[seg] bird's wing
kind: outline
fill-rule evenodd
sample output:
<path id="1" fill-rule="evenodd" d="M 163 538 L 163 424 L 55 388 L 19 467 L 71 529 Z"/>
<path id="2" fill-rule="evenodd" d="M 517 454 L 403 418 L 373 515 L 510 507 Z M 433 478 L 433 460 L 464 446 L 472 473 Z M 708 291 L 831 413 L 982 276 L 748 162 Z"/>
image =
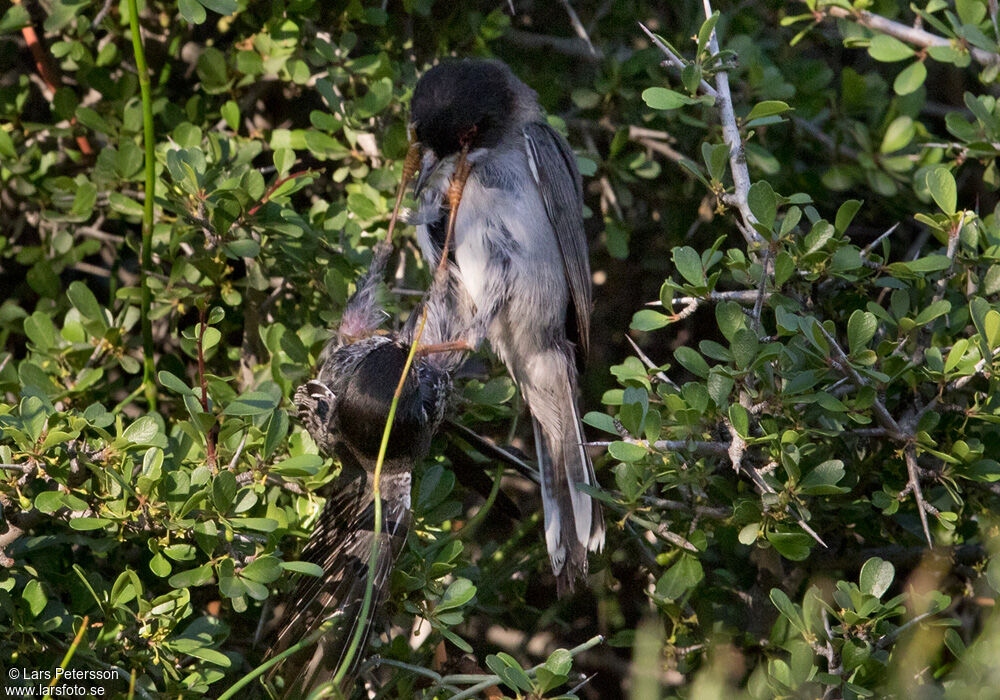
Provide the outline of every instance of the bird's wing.
<path id="1" fill-rule="evenodd" d="M 583 204 L 581 179 L 572 149 L 561 135 L 546 123 L 532 122 L 523 129 L 530 169 L 538 187 L 550 222 L 556 235 L 575 311 L 579 345 L 584 357 L 588 354 L 591 301 L 591 282 L 588 252 L 582 217 Z"/>

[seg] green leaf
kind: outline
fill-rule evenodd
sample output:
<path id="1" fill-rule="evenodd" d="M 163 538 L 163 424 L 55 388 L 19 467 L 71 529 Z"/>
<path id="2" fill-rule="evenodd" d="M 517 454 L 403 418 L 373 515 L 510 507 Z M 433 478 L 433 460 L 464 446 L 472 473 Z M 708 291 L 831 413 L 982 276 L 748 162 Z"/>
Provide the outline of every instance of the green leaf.
<path id="1" fill-rule="evenodd" d="M 324 569 L 318 565 L 310 562 L 300 561 L 293 561 L 289 562 L 281 562 L 282 569 L 296 573 L 316 577 L 320 577 L 324 575 Z"/>
<path id="2" fill-rule="evenodd" d="M 784 592 L 777 588 L 772 588 L 770 592 L 770 600 L 775 607 L 792 625 L 797 630 L 801 633 L 807 630 L 806 626 L 801 613 Z"/>
<path id="3" fill-rule="evenodd" d="M 195 395 L 194 389 L 190 387 L 182 380 L 175 375 L 165 370 L 162 370 L 157 373 L 157 378 L 161 385 L 175 392 L 183 395 L 187 394 L 191 395 Z"/>
<path id="4" fill-rule="evenodd" d="M 295 163 L 296 157 L 294 151 L 288 148 L 279 148 L 274 151 L 273 156 L 273 161 L 279 177 L 287 174 Z"/>
<path id="5" fill-rule="evenodd" d="M 238 490 L 238 484 L 235 475 L 226 469 L 218 473 L 213 480 L 212 487 L 212 496 L 213 502 L 217 510 L 221 513 L 226 513 L 232 505 Z"/>
<path id="6" fill-rule="evenodd" d="M 659 329 L 669 324 L 672 320 L 670 316 L 651 309 L 642 309 L 634 314 L 632 320 L 630 328 L 642 332 L 647 332 Z"/>
<path id="7" fill-rule="evenodd" d="M 223 414 L 233 416 L 252 416 L 259 415 L 270 412 L 277 406 L 277 402 L 276 398 L 268 394 L 257 391 L 252 391 L 241 395 L 235 399 L 224 409 Z"/>
<path id="8" fill-rule="evenodd" d="M 712 180 L 721 181 L 724 177 L 729 157 L 729 147 L 726 143 L 714 144 L 704 142 L 702 145 L 702 154 Z"/>
<path id="9" fill-rule="evenodd" d="M 835 230 L 841 234 L 845 233 L 848 227 L 862 205 L 862 201 L 851 199 L 842 203 L 837 212 L 835 220 Z"/>
<path id="10" fill-rule="evenodd" d="M 923 273 L 939 271 L 947 269 L 951 266 L 951 259 L 945 255 L 930 255 L 902 264 L 912 272 L 919 273 Z"/>
<path id="11" fill-rule="evenodd" d="M 699 30 L 698 35 L 698 52 L 700 53 L 708 48 L 710 44 L 712 34 L 719 19 L 720 13 L 716 11 L 704 21 Z"/>
<path id="12" fill-rule="evenodd" d="M 207 15 L 203 6 L 196 0 L 178 0 L 178 8 L 182 17 L 191 24 L 196 25 L 203 23 L 206 19 Z"/>
<path id="13" fill-rule="evenodd" d="M 950 312 L 951 308 L 951 303 L 946 300 L 939 300 L 932 303 L 921 311 L 914 320 L 918 326 L 926 324 L 937 318 Z"/>
<path id="14" fill-rule="evenodd" d="M 779 554 L 792 561 L 801 561 L 808 558 L 813 541 L 807 534 L 801 533 L 797 533 L 777 532 L 771 531 L 767 533 L 767 539 Z"/>
<path id="15" fill-rule="evenodd" d="M 657 595 L 670 600 L 676 600 L 698 584 L 704 577 L 704 570 L 699 560 L 694 556 L 688 553 L 684 553 L 673 566 L 664 573 L 657 582 L 655 589 Z"/>
<path id="16" fill-rule="evenodd" d="M 904 60 L 914 55 L 914 50 L 906 44 L 896 38 L 883 34 L 877 34 L 871 40 L 868 51 L 872 58 L 882 62 L 895 62 Z"/>
<path id="17" fill-rule="evenodd" d="M 737 331 L 731 343 L 731 349 L 736 365 L 740 369 L 745 369 L 751 365 L 757 356 L 759 344 L 756 333 L 748 329 L 744 328 Z"/>
<path id="18" fill-rule="evenodd" d="M 758 119 L 778 115 L 790 110 L 791 108 L 788 104 L 782 101 L 772 100 L 767 100 L 756 104 L 745 118 L 744 122 L 749 122 Z"/>
<path id="19" fill-rule="evenodd" d="M 212 566 L 207 563 L 195 568 L 182 571 L 171 576 L 168 580 L 169 585 L 175 588 L 186 588 L 200 586 L 205 584 L 212 580 L 213 576 Z"/>
<path id="20" fill-rule="evenodd" d="M 615 459 L 623 462 L 630 463 L 638 461 L 644 458 L 648 454 L 647 450 L 644 446 L 622 441 L 615 441 L 610 444 L 608 448 L 609 454 Z"/>
<path id="21" fill-rule="evenodd" d="M 680 346 L 674 352 L 674 356 L 678 363 L 680 364 L 693 374 L 703 379 L 708 377 L 710 369 L 709 365 L 701 355 L 693 349 L 686 346 Z"/>
<path id="22" fill-rule="evenodd" d="M 675 247 L 672 251 L 672 258 L 677 271 L 683 276 L 686 281 L 695 286 L 703 288 L 707 283 L 701 257 L 694 249 L 688 246 Z"/>
<path id="23" fill-rule="evenodd" d="M 323 460 L 319 455 L 311 454 L 302 454 L 284 460 L 270 469 L 273 472 L 288 477 L 303 477 L 315 475 L 323 464 Z"/>
<path id="24" fill-rule="evenodd" d="M 729 406 L 728 415 L 733 428 L 741 438 L 746 439 L 750 437 L 749 416 L 748 410 L 738 403 L 734 403 Z"/>
<path id="25" fill-rule="evenodd" d="M 236 0 L 198 0 L 207 8 L 221 15 L 227 16 L 235 13 L 238 8 L 238 4 Z"/>
<path id="26" fill-rule="evenodd" d="M 55 327 L 50 316 L 42 311 L 37 311 L 25 319 L 23 323 L 24 332 L 35 346 L 40 350 L 44 351 L 57 345 L 57 337 Z"/>
<path id="27" fill-rule="evenodd" d="M 153 444 L 156 439 L 160 434 L 160 427 L 152 416 L 142 416 L 129 425 L 122 433 L 122 438 L 131 443 L 139 445 L 148 445 Z"/>
<path id="28" fill-rule="evenodd" d="M 715 312 L 718 325 L 721 332 L 726 339 L 731 342 L 738 331 L 746 327 L 746 315 L 740 305 L 734 302 L 725 301 L 717 304 Z"/>
<path id="29" fill-rule="evenodd" d="M 476 595 L 477 588 L 468 579 L 462 578 L 458 578 L 450 584 L 434 609 L 438 612 L 462 607 Z"/>
<path id="30" fill-rule="evenodd" d="M 799 485 L 804 493 L 811 495 L 829 495 L 842 493 L 843 489 L 835 485 L 846 475 L 843 462 L 839 460 L 827 460 L 818 465 L 803 478 Z"/>
<path id="31" fill-rule="evenodd" d="M 950 216 L 955 214 L 957 206 L 957 189 L 954 177 L 948 168 L 943 166 L 939 166 L 927 172 L 926 183 L 929 191 L 935 202 L 944 213 Z"/>
<path id="32" fill-rule="evenodd" d="M 572 656 L 569 651 L 560 648 L 552 652 L 544 664 L 545 668 L 555 675 L 567 675 L 571 669 L 572 663 Z"/>
<path id="33" fill-rule="evenodd" d="M 916 61 L 898 74 L 894 82 L 893 87 L 896 94 L 901 96 L 910 94 L 922 86 L 925 81 L 927 74 L 927 70 L 923 62 Z"/>
<path id="34" fill-rule="evenodd" d="M 20 596 L 28 605 L 29 611 L 32 617 L 37 617 L 44 609 L 48 601 L 42 587 L 41 583 L 38 579 L 32 578 L 25 584 Z"/>
<path id="35" fill-rule="evenodd" d="M 770 184 L 764 180 L 759 180 L 750 187 L 748 194 L 748 202 L 751 212 L 766 229 L 773 229 L 777 211 L 777 197 Z"/>
<path id="36" fill-rule="evenodd" d="M 93 293 L 81 281 L 74 281 L 69 286 L 67 290 L 67 296 L 74 307 L 87 319 L 101 321 L 103 325 L 104 318 L 102 310 Z"/>
<path id="37" fill-rule="evenodd" d="M 912 119 L 908 116 L 903 115 L 898 117 L 892 121 L 886 130 L 882 143 L 879 149 L 881 153 L 885 154 L 900 150 L 909 145 L 916 133 L 916 127 Z"/>
<path id="38" fill-rule="evenodd" d="M 230 129 L 238 132 L 240 124 L 240 110 L 237 102 L 233 100 L 228 100 L 220 107 L 220 114 L 226 122 Z"/>
<path id="39" fill-rule="evenodd" d="M 672 110 L 688 104 L 691 100 L 683 94 L 661 87 L 651 87 L 643 91 L 642 96 L 643 101 L 651 108 L 659 110 Z"/>
<path id="40" fill-rule="evenodd" d="M 226 55 L 218 49 L 213 47 L 208 47 L 200 55 L 197 62 L 197 73 L 202 82 L 203 89 L 210 94 L 222 93 L 227 87 L 229 82 L 228 69 Z"/>
<path id="41" fill-rule="evenodd" d="M 69 524 L 72 529 L 80 531 L 88 531 L 102 529 L 113 522 L 109 519 L 96 517 L 81 517 L 71 519 Z"/>
<path id="42" fill-rule="evenodd" d="M 9 34 L 13 33 L 31 25 L 31 19 L 30 15 L 23 5 L 19 4 L 9 5 L 7 10 L 0 19 L 0 35 Z"/>
<path id="43" fill-rule="evenodd" d="M 258 557 L 244 568 L 239 574 L 242 578 L 262 584 L 267 584 L 272 582 L 281 576 L 282 569 L 280 560 L 273 556 L 267 555 Z"/>
<path id="44" fill-rule="evenodd" d="M 865 311 L 855 310 L 851 315 L 848 321 L 848 337 L 850 353 L 854 354 L 866 348 L 868 343 L 874 336 L 878 327 L 878 322 L 874 314 Z"/>
<path id="45" fill-rule="evenodd" d="M 866 561 L 861 570 L 859 580 L 859 586 L 862 592 L 880 598 L 888 589 L 892 583 L 895 572 L 893 564 L 874 556 Z"/>

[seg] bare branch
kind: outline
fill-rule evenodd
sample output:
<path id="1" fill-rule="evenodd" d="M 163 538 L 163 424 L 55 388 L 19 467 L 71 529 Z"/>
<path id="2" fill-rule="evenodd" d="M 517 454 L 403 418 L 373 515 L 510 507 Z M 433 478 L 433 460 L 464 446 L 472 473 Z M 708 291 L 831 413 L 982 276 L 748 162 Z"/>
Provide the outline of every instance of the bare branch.
<path id="1" fill-rule="evenodd" d="M 910 443 L 905 449 L 904 453 L 908 476 L 908 480 L 907 489 L 912 491 L 917 507 L 921 523 L 928 546 L 933 546 L 927 518 L 927 505 L 924 499 L 919 482 L 919 470 L 917 465 L 915 444 Z"/>
<path id="2" fill-rule="evenodd" d="M 745 154 L 735 115 L 727 72 L 721 69 L 715 76 L 718 103 L 723 130 L 724 139 L 730 150 L 730 168 L 734 183 L 734 191 L 735 203 L 742 216 L 744 225 L 741 229 L 748 243 L 755 244 L 763 243 L 763 239 L 753 228 L 753 224 L 757 222 L 756 218 L 750 210 L 748 202 L 748 195 L 751 184 L 749 173 L 746 163 Z M 716 31 L 713 29 L 709 43 L 709 48 L 713 54 L 718 54 L 720 50 Z M 712 17 L 713 11 L 709 0 L 704 0 L 705 18 Z"/>
<path id="3" fill-rule="evenodd" d="M 504 34 L 503 38 L 524 48 L 532 49 L 551 50 L 566 55 L 592 62 L 597 62 L 604 57 L 598 52 L 597 54 L 591 53 L 592 49 L 597 52 L 597 49 L 590 46 L 583 40 L 573 37 L 564 37 L 539 34 L 516 29 L 510 29 Z"/>
<path id="4" fill-rule="evenodd" d="M 566 11 L 574 31 L 581 40 L 585 42 L 591 54 L 596 58 L 600 57 L 590 38 L 586 29 L 583 25 L 574 9 L 568 0 L 560 0 Z"/>
<path id="5" fill-rule="evenodd" d="M 866 258 L 877 245 L 884 239 L 890 235 L 899 227 L 900 223 L 898 222 L 894 224 L 882 234 L 864 248 L 861 252 L 862 257 Z"/>
<path id="6" fill-rule="evenodd" d="M 849 377 L 858 388 L 869 386 L 867 380 L 859 374 L 855 368 L 851 365 L 847 356 L 835 338 L 817 320 L 817 325 L 824 336 L 830 344 L 835 357 L 831 358 L 836 366 Z M 878 420 L 886 428 L 889 437 L 901 442 L 909 442 L 912 436 L 905 432 L 888 411 L 882 401 L 876 397 L 873 406 Z"/>
<path id="7" fill-rule="evenodd" d="M 648 369 L 656 370 L 655 376 L 661 381 L 669 385 L 675 389 L 680 389 L 665 373 L 657 369 L 658 367 L 638 346 L 627 332 L 625 337 L 632 347 L 641 361 L 646 365 Z"/>
<path id="8" fill-rule="evenodd" d="M 688 305 L 694 301 L 710 301 L 714 302 L 731 301 L 738 303 L 750 305 L 756 304 L 760 290 L 738 290 L 736 291 L 724 291 L 718 292 L 714 291 L 703 297 L 676 297 L 672 299 L 672 304 Z M 662 307 L 662 302 L 656 301 L 647 302 L 646 306 L 658 306 Z"/>

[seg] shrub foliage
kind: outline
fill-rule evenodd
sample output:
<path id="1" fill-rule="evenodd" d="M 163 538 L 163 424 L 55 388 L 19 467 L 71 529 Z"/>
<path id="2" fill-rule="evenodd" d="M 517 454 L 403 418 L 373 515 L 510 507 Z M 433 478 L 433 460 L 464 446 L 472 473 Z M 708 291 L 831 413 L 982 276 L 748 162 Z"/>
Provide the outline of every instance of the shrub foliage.
<path id="1" fill-rule="evenodd" d="M 452 4 L 430 0 L 263 3 L 228 0 L 146 1 L 137 14 L 149 68 L 156 181 L 150 267 L 140 259 L 145 184 L 142 104 L 127 3 L 55 0 L 12 4 L 0 17 L 0 546 L 0 658 L 5 668 L 107 670 L 106 692 L 117 697 L 219 697 L 261 662 L 253 638 L 277 595 L 317 568 L 296 560 L 337 471 L 290 414 L 290 395 L 305 380 L 385 226 L 407 144 L 407 102 L 419 73 L 442 56 L 498 55 L 537 90 L 551 120 L 575 145 L 586 184 L 595 291 L 593 354 L 583 385 L 610 534 L 585 591 L 556 600 L 540 531 L 537 494 L 518 476 L 481 495 L 462 477 L 502 472 L 460 437 L 441 435 L 413 484 L 414 528 L 393 578 L 386 635 L 372 641 L 362 673 L 388 697 L 471 697 L 493 685 L 510 697 L 754 697 L 989 697 L 998 679 L 1000 563 L 997 539 L 1000 471 L 1000 216 L 996 213 L 1000 117 L 994 94 L 1000 67 L 996 6 L 984 0 L 885 2 L 818 0 L 742 4 L 705 17 L 703 3 Z M 511 380 L 489 360 L 469 363 L 453 401 L 456 420 L 503 444 L 530 445 Z M 398 324 L 429 279 L 413 240 L 405 236 L 385 304 Z M 155 373 L 144 383 L 143 324 L 153 338 Z M 152 292 L 147 315 L 142 300 L 142 276 Z"/>

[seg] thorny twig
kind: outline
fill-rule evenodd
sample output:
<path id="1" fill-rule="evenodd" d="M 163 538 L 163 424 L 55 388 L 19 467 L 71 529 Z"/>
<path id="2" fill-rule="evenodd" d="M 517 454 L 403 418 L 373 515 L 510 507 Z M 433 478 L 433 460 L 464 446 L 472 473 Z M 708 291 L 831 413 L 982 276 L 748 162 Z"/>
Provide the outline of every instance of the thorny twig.
<path id="1" fill-rule="evenodd" d="M 590 52 L 595 58 L 599 56 L 591 40 L 586 29 L 583 25 L 574 9 L 568 0 L 560 0 L 566 11 L 574 31 L 581 40 L 585 42 Z"/>
<path id="2" fill-rule="evenodd" d="M 625 337 L 632 347 L 641 361 L 646 365 L 648 369 L 656 370 L 655 377 L 675 389 L 679 390 L 679 387 L 662 371 L 653 362 L 638 346 L 627 332 Z"/>
<path id="3" fill-rule="evenodd" d="M 919 481 L 919 473 L 916 461 L 915 437 L 896 421 L 879 398 L 875 397 L 873 401 L 873 408 L 877 419 L 886 430 L 889 438 L 899 442 L 905 443 L 904 454 L 908 475 L 908 483 L 903 495 L 907 492 L 912 492 L 916 503 L 925 537 L 929 546 L 933 545 L 926 514 L 931 508 L 925 501 Z M 833 364 L 850 378 L 858 388 L 869 386 L 869 382 L 856 371 L 836 339 L 817 321 L 819 329 L 830 345 L 834 356 L 832 360 Z"/>
<path id="4" fill-rule="evenodd" d="M 738 303 L 750 305 L 756 304 L 759 294 L 759 290 L 737 290 L 733 291 L 712 291 L 708 295 L 699 297 L 675 297 L 670 301 L 674 304 L 687 305 L 695 301 L 700 303 L 706 301 L 714 302 L 731 301 Z M 663 306 L 661 301 L 655 300 L 656 301 L 647 302 L 646 306 Z"/>
<path id="5" fill-rule="evenodd" d="M 752 227 L 758 221 L 749 208 L 748 195 L 751 183 L 742 142 L 735 116 L 729 83 L 728 74 L 725 70 L 719 70 L 715 77 L 718 94 L 717 98 L 723 130 L 724 139 L 730 150 L 730 166 L 734 184 L 734 202 L 742 216 L 744 225 L 741 229 L 748 243 L 757 244 L 764 242 L 762 238 Z M 716 31 L 713 29 L 709 42 L 709 48 L 713 54 L 718 54 L 720 50 Z M 706 19 L 714 14 L 709 0 L 703 0 Z"/>

